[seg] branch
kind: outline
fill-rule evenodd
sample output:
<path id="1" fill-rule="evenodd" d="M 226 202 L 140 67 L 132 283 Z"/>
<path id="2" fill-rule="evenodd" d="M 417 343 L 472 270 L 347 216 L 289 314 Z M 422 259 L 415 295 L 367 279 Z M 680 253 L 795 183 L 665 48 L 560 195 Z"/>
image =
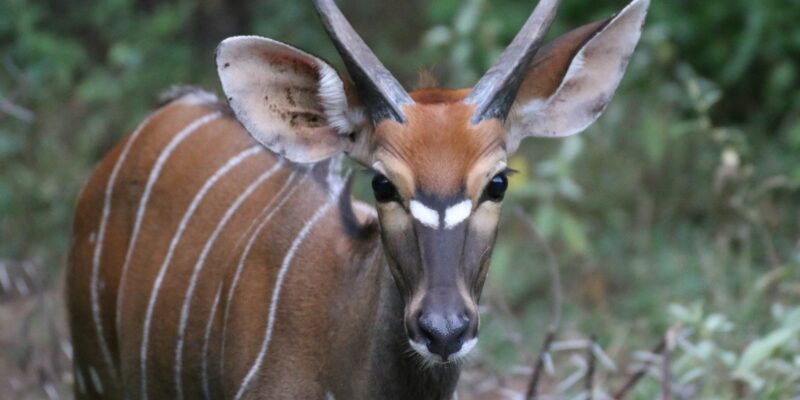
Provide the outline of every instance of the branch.
<path id="1" fill-rule="evenodd" d="M 671 366 L 672 356 L 675 346 L 677 330 L 677 326 L 669 329 L 666 335 L 662 365 L 661 385 L 662 391 L 661 400 L 669 400 L 671 396 Z"/>
<path id="2" fill-rule="evenodd" d="M 27 78 L 17 66 L 14 62 L 10 55 L 6 55 L 2 61 L 3 66 L 8 73 L 16 82 L 16 88 L 6 97 L 0 95 L 0 111 L 1 111 L 26 123 L 31 123 L 36 115 L 31 111 L 14 103 L 17 97 L 26 91 L 28 84 Z"/>
<path id="3" fill-rule="evenodd" d="M 17 105 L 6 99 L 0 96 L 0 111 L 1 111 L 24 122 L 30 123 L 34 120 L 35 114 L 31 111 L 21 106 Z"/>
<path id="4" fill-rule="evenodd" d="M 538 386 L 544 367 L 544 363 L 545 355 L 549 353 L 549 349 L 555 337 L 556 331 L 550 328 L 549 327 L 544 341 L 542 347 L 537 356 L 531 376 L 531 380 L 527 391 L 526 398 L 528 400 L 536 399 L 538 395 Z"/>
<path id="5" fill-rule="evenodd" d="M 528 400 L 537 398 L 538 393 L 538 387 L 544 365 L 545 358 L 549 352 L 552 343 L 559 328 L 561 319 L 562 288 L 558 262 L 552 249 L 549 245 L 538 232 L 530 221 L 528 217 L 521 208 L 517 208 L 515 212 L 524 226 L 526 231 L 531 237 L 542 249 L 546 255 L 551 281 L 552 304 L 551 311 L 550 320 L 544 342 L 536 358 L 526 396 Z"/>
<path id="6" fill-rule="evenodd" d="M 587 349 L 587 353 L 588 359 L 586 377 L 585 385 L 585 389 L 587 393 L 587 400 L 593 400 L 594 384 L 594 379 L 596 359 L 595 349 L 596 343 L 596 336 L 592 333 Z"/>
<path id="7" fill-rule="evenodd" d="M 621 388 L 613 395 L 613 399 L 618 400 L 624 399 L 624 398 L 628 393 L 646 373 L 649 366 L 653 364 L 652 360 L 646 360 L 642 366 L 633 374 L 629 378 Z M 650 352 L 653 354 L 659 354 L 664 351 L 666 344 L 666 334 Z"/>
<path id="8" fill-rule="evenodd" d="M 552 299 L 551 318 L 549 326 L 553 331 L 557 330 L 560 325 L 562 310 L 561 312 L 562 302 L 562 288 L 561 283 L 560 270 L 556 256 L 552 248 L 543 238 L 539 233 L 521 208 L 517 208 L 515 211 L 517 215 L 523 223 L 526 231 L 542 249 L 546 255 L 548 268 L 550 275 L 551 281 Z"/>

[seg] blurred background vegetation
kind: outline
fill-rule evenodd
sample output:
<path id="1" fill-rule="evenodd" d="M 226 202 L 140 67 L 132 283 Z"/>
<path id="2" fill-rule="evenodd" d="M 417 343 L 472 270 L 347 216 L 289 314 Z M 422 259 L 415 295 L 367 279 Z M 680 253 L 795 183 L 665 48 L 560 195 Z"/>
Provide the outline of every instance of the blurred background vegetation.
<path id="1" fill-rule="evenodd" d="M 521 173 L 515 175 L 485 296 L 480 353 L 465 375 L 463 395 L 520 390 L 548 323 L 550 285 L 543 251 L 526 233 L 511 209 L 521 206 L 559 258 L 565 295 L 560 352 L 553 352 L 554 369 L 545 378 L 546 391 L 570 398 L 587 398 L 583 385 L 569 381 L 587 368 L 587 358 L 579 354 L 581 340 L 594 334 L 601 359 L 594 384 L 597 398 L 611 392 L 637 364 L 652 369 L 632 393 L 632 398 L 655 399 L 661 389 L 658 357 L 650 363 L 644 353 L 671 328 L 676 344 L 670 367 L 672 398 L 800 399 L 800 64 L 800 0 L 654 0 L 640 44 L 621 87 L 604 116 L 584 134 L 564 140 L 528 140 L 510 163 Z M 15 398 L 70 397 L 69 346 L 64 335 L 61 283 L 75 197 L 96 161 L 157 103 L 157 95 L 174 84 L 193 84 L 219 91 L 213 59 L 215 44 L 231 34 L 257 34 L 285 41 L 342 66 L 308 1 L 138 0 L 77 1 L 2 0 L 0 10 L 0 392 Z M 342 9 L 383 62 L 411 89 L 421 68 L 429 69 L 448 87 L 469 86 L 490 66 L 533 9 L 534 0 L 441 0 L 371 1 L 339 0 Z M 625 6 L 624 0 L 565 0 L 550 36 L 604 17 Z"/>

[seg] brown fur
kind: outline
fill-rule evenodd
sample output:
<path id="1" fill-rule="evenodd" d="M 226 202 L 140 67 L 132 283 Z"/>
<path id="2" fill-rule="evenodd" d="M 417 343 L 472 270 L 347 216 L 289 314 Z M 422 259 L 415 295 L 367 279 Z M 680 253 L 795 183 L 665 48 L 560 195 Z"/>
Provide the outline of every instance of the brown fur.
<path id="1" fill-rule="evenodd" d="M 156 156 L 173 135 L 190 122 L 214 110 L 210 107 L 173 103 L 158 111 L 134 144 L 117 179 L 101 262 L 101 313 L 105 333 L 121 376 L 112 376 L 99 351 L 91 311 L 90 284 L 92 257 L 108 178 L 125 142 L 120 143 L 101 163 L 79 198 L 73 234 L 75 241 L 70 258 L 68 294 L 76 367 L 92 390 L 89 368 L 95 368 L 104 386 L 103 397 L 94 389 L 78 398 L 121 398 L 123 391 L 139 398 L 139 352 L 144 316 L 153 282 L 183 213 L 202 183 L 230 157 L 255 144 L 234 120 L 224 118 L 208 124 L 176 148 L 155 184 L 124 287 L 117 287 L 141 193 Z M 342 230 L 335 205 L 304 241 L 284 285 L 294 289 L 282 291 L 269 362 L 262 373 L 266 377 L 278 377 L 286 371 L 303 372 L 295 367 L 295 362 L 308 362 L 314 372 L 330 355 L 328 344 L 350 348 L 337 340 L 353 341 L 350 335 L 335 336 L 333 310 L 326 308 L 347 274 L 352 246 L 346 236 L 335 234 Z M 216 344 L 227 343 L 225 359 L 214 361 L 220 347 L 212 345 L 211 366 L 223 365 L 212 369 L 212 393 L 231 398 L 258 350 L 267 313 L 252 313 L 253 309 L 268 310 L 276 269 L 264 270 L 264 266 L 279 266 L 290 243 L 310 214 L 328 199 L 324 189 L 310 176 L 262 232 L 269 240 L 260 240 L 248 257 L 228 318 L 228 337 L 222 339 L 222 315 L 218 312 L 212 335 Z M 148 368 L 150 398 L 167 398 L 175 396 L 172 376 L 177 323 L 191 272 L 200 250 L 224 212 L 243 188 L 276 162 L 275 157 L 266 152 L 250 157 L 221 179 L 201 203 L 179 243 L 160 292 L 152 321 Z M 224 282 L 223 297 L 242 250 L 242 239 L 251 233 L 247 229 L 296 167 L 289 164 L 258 188 L 223 229 L 206 262 L 193 297 L 185 341 L 183 377 L 186 398 L 200 398 L 199 371 L 203 330 L 219 282 Z M 120 290 L 127 292 L 121 311 L 122 331 L 115 330 L 116 300 Z M 279 390 L 287 399 L 299 394 L 287 388 Z M 324 271 L 329 276 L 322 284 L 313 278 Z M 349 315 L 362 319 L 371 313 L 360 310 Z M 224 296 L 218 310 L 226 307 Z M 298 171 L 295 182 L 305 174 Z M 308 353 L 293 351 L 307 348 Z M 306 313 L 309 318 L 295 318 Z M 315 389 L 322 396 L 323 387 Z M 291 347 L 282 343 L 289 339 Z"/>
<path id="2" fill-rule="evenodd" d="M 441 197 L 451 196 L 464 189 L 471 169 L 481 158 L 496 149 L 502 147 L 502 131 L 494 120 L 476 126 L 469 123 L 474 107 L 458 101 L 464 94 L 464 90 L 452 91 L 440 89 L 433 89 L 411 93 L 419 103 L 405 108 L 407 123 L 402 125 L 392 122 L 384 122 L 376 131 L 376 144 L 382 151 L 378 158 L 387 163 L 402 162 L 408 171 L 413 171 L 412 176 L 402 176 L 410 192 L 420 191 Z"/>
<path id="3" fill-rule="evenodd" d="M 419 371 L 415 362 L 396 349 L 404 345 L 402 325 L 395 326 L 393 307 L 398 306 L 396 288 L 383 264 L 376 236 L 357 238 L 347 235 L 339 209 L 318 179 L 288 163 L 249 197 L 221 232 L 206 261 L 192 300 L 186 333 L 182 372 L 183 390 L 185 399 L 202 398 L 201 371 L 203 336 L 217 290 L 222 283 L 222 296 L 213 322 L 208 357 L 211 398 L 233 398 L 259 350 L 263 338 L 278 268 L 300 229 L 315 211 L 326 202 L 333 203 L 302 243 L 290 265 L 279 298 L 273 334 L 263 366 L 248 389 L 244 398 L 294 399 L 299 398 L 323 398 L 328 390 L 339 398 L 440 398 L 423 393 L 427 390 L 450 392 L 454 383 L 423 386 L 441 379 L 438 372 Z M 173 135 L 200 116 L 214 112 L 215 105 L 189 105 L 177 101 L 157 111 L 133 145 L 116 181 L 101 260 L 100 306 L 106 342 L 110 345 L 117 374 L 106 366 L 99 348 L 92 315 L 90 280 L 94 247 L 108 179 L 126 139 L 111 151 L 94 172 L 78 201 L 68 273 L 70 325 L 75 347 L 74 366 L 85 382 L 89 392 L 75 394 L 80 399 L 141 398 L 139 357 L 145 313 L 154 281 L 178 224 L 196 191 L 228 158 L 255 144 L 235 120 L 223 118 L 208 124 L 176 148 L 155 184 L 124 286 L 119 288 L 120 276 L 139 200 L 156 157 Z M 238 194 L 278 160 L 266 151 L 251 157 L 229 172 L 210 190 L 191 219 L 170 264 L 157 301 L 151 327 L 148 354 L 148 392 L 150 399 L 175 398 L 174 361 L 179 316 L 191 273 L 201 249 L 224 212 Z M 231 303 L 227 303 L 227 291 L 255 222 L 264 219 L 264 208 L 293 172 L 295 179 L 286 186 L 298 188 L 255 240 Z M 96 370 L 103 388 L 102 395 L 92 384 L 89 368 Z M 116 312 L 116 301 L 121 290 L 126 293 L 119 316 Z M 415 370 L 425 376 L 398 379 Z M 122 330 L 116 330 L 114 319 L 120 318 Z M 360 221 L 367 219 L 363 212 L 357 212 Z M 388 332 L 377 336 L 377 331 L 388 328 Z"/>

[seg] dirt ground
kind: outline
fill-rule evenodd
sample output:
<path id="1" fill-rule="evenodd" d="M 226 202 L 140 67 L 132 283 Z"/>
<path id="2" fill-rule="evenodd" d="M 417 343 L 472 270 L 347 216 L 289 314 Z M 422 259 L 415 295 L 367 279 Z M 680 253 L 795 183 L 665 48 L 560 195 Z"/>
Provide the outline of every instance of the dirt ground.
<path id="1" fill-rule="evenodd" d="M 25 295 L 12 295 L 4 294 L 0 301 L 0 398 L 20 400 L 33 399 L 72 399 L 72 384 L 71 363 L 72 349 L 66 330 L 64 304 L 61 287 L 56 287 L 29 293 Z"/>

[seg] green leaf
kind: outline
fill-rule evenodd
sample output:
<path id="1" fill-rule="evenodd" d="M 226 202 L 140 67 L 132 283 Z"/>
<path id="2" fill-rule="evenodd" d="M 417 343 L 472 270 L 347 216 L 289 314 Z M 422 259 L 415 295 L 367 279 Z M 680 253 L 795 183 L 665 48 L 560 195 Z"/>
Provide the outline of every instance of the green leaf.
<path id="1" fill-rule="evenodd" d="M 557 221 L 557 210 L 551 205 L 542 205 L 536 212 L 534 220 L 537 228 L 546 239 L 552 236 L 555 230 Z"/>
<path id="2" fill-rule="evenodd" d="M 589 250 L 590 245 L 585 232 L 585 229 L 582 224 L 568 214 L 564 214 L 560 219 L 561 225 L 561 231 L 564 239 L 570 249 L 577 254 L 586 254 Z"/>
<path id="3" fill-rule="evenodd" d="M 734 376 L 743 378 L 775 353 L 775 351 L 797 335 L 797 329 L 787 328 L 781 328 L 771 333 L 765 337 L 755 340 L 750 343 L 742 355 L 734 372 Z"/>

